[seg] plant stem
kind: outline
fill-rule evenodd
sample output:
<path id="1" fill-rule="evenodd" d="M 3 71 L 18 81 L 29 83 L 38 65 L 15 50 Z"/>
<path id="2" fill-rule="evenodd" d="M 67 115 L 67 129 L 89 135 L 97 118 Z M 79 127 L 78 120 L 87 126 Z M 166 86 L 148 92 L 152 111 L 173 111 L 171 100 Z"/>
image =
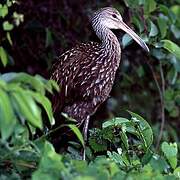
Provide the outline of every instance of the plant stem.
<path id="1" fill-rule="evenodd" d="M 162 88 L 161 86 L 160 88 L 160 85 L 158 81 L 154 70 L 152 66 L 149 62 L 147 62 L 148 66 L 149 66 L 153 76 L 153 78 L 157 87 L 160 99 L 161 109 L 161 120 L 160 131 L 157 142 L 156 146 L 156 150 L 159 149 L 160 142 L 162 138 L 165 122 L 165 113 L 164 100 L 165 84 L 164 74 L 163 72 L 162 63 L 160 60 L 159 67 L 160 71 L 161 83 Z"/>
<path id="2" fill-rule="evenodd" d="M 161 101 L 161 123 L 160 132 L 159 134 L 157 143 L 156 148 L 157 149 L 159 148 L 160 142 L 162 138 L 164 128 L 165 122 L 165 113 L 164 100 L 165 84 L 165 82 L 163 70 L 161 60 L 160 62 L 160 71 L 162 86 L 160 97 Z"/>

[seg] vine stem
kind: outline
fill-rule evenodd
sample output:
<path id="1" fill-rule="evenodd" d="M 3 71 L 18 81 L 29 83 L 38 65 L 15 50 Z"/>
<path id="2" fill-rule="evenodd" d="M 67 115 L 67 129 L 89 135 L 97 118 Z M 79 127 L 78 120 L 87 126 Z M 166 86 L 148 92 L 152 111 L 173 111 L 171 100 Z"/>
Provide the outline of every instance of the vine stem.
<path id="1" fill-rule="evenodd" d="M 157 142 L 156 146 L 156 150 L 158 150 L 160 145 L 161 140 L 163 135 L 163 133 L 165 122 L 165 111 L 164 100 L 165 84 L 164 74 L 163 72 L 162 63 L 160 60 L 159 67 L 160 71 L 161 83 L 161 88 L 159 83 L 158 81 L 154 70 L 151 64 L 147 62 L 148 66 L 149 66 L 153 76 L 153 78 L 157 87 L 160 99 L 161 109 L 161 120 L 160 131 Z"/>
<path id="2" fill-rule="evenodd" d="M 164 127 L 165 123 L 165 112 L 164 101 L 165 85 L 164 73 L 163 72 L 162 63 L 160 60 L 160 73 L 162 85 L 161 93 L 160 98 L 161 96 L 160 100 L 161 98 L 161 122 L 160 133 L 158 137 L 157 145 L 156 146 L 156 150 L 159 149 L 160 142 L 162 138 L 163 134 Z"/>

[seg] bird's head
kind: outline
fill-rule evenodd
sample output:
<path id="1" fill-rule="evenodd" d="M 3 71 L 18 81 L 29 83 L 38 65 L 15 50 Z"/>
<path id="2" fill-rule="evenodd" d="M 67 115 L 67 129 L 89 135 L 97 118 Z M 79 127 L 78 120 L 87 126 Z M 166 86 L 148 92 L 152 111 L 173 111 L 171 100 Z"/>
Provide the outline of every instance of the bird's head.
<path id="1" fill-rule="evenodd" d="M 124 31 L 128 34 L 144 49 L 148 52 L 149 52 L 149 49 L 143 40 L 129 27 L 124 23 L 122 17 L 118 11 L 114 8 L 110 7 L 105 7 L 95 12 L 93 18 L 93 19 L 98 21 L 95 21 L 101 24 L 101 25 L 106 27 L 110 29 L 120 29 Z"/>

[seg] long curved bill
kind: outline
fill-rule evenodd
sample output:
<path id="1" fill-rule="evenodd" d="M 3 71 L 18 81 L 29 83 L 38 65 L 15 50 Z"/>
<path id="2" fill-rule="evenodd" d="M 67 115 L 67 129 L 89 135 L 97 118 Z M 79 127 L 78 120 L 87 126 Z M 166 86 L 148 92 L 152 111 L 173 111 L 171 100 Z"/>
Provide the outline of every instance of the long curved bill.
<path id="1" fill-rule="evenodd" d="M 122 21 L 121 20 L 120 27 L 118 27 L 127 33 L 141 46 L 145 51 L 149 52 L 149 49 L 145 42 L 129 27 Z"/>

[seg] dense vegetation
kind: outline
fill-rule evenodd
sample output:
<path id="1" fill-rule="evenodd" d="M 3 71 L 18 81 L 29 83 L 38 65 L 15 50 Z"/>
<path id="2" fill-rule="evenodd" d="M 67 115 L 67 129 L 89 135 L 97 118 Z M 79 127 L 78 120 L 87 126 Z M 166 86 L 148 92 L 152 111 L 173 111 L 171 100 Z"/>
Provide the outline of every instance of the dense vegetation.
<path id="1" fill-rule="evenodd" d="M 118 179 L 180 179 L 180 135 L 179 131 L 180 125 L 180 80 L 179 76 L 180 70 L 180 49 L 179 45 L 180 33 L 180 0 L 136 0 L 106 1 L 70 2 L 66 0 L 58 1 L 54 0 L 50 1 L 45 0 L 37 2 L 33 0 L 20 1 L 8 0 L 1 0 L 0 5 L 0 84 L 0 179 L 63 179 Z M 123 48 L 122 60 L 110 98 L 105 103 L 91 120 L 88 142 L 86 149 L 87 161 L 81 161 L 84 144 L 81 132 L 73 120 L 67 117 L 67 121 L 60 123 L 55 120 L 50 99 L 52 93 L 61 90 L 54 81 L 48 80 L 50 68 L 56 56 L 79 41 L 98 41 L 90 26 L 88 19 L 89 14 L 94 10 L 109 5 L 116 7 L 121 12 L 125 22 L 131 26 L 143 38 L 150 48 L 150 54 L 146 54 L 128 35 L 115 32 Z M 63 134 L 72 134 L 66 136 Z"/>

